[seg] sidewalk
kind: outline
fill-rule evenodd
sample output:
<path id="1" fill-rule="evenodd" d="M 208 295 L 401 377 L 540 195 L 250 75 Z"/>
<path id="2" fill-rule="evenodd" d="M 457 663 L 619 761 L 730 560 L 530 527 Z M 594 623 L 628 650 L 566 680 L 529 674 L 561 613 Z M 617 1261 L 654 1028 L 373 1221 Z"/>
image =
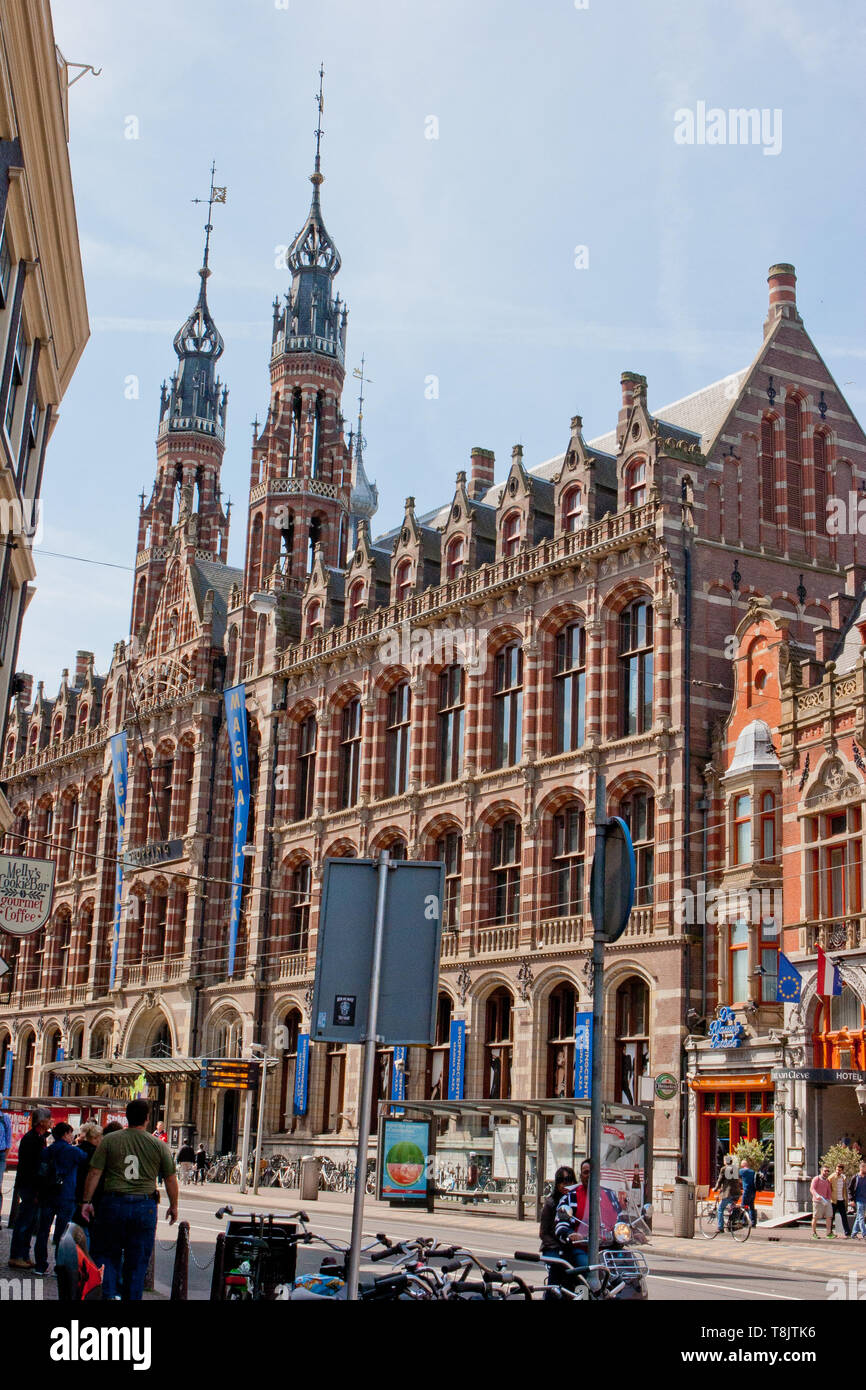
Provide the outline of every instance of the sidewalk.
<path id="1" fill-rule="evenodd" d="M 697 1228 L 693 1240 L 673 1237 L 670 1213 L 655 1216 L 652 1241 L 646 1250 L 668 1258 L 707 1261 L 724 1265 L 801 1273 L 829 1279 L 846 1276 L 849 1270 L 866 1277 L 866 1242 L 844 1239 L 840 1233 L 835 1240 L 812 1241 L 810 1228 L 762 1230 L 760 1224 L 742 1245 L 726 1234 L 708 1241 Z M 491 1212 L 489 1207 L 443 1202 L 435 1213 L 417 1212 L 411 1218 L 419 1232 L 458 1225 L 465 1231 L 475 1225 L 480 1233 L 488 1231 L 513 1236 L 515 1250 L 537 1248 L 537 1223 L 534 1218 L 522 1222 Z M 295 1211 L 302 1205 L 297 1190 L 262 1189 L 257 1196 L 240 1194 L 239 1188 L 224 1184 L 208 1184 L 181 1188 L 181 1205 L 191 1200 L 220 1206 L 228 1202 L 238 1210 Z M 305 1206 L 311 1227 L 315 1230 L 316 1212 L 351 1215 L 352 1195 L 320 1192 L 318 1200 Z M 365 1229 L 388 1230 L 388 1221 L 398 1214 L 388 1203 L 365 1198 Z M 400 1213 L 401 1222 L 407 1221 L 407 1213 Z"/>

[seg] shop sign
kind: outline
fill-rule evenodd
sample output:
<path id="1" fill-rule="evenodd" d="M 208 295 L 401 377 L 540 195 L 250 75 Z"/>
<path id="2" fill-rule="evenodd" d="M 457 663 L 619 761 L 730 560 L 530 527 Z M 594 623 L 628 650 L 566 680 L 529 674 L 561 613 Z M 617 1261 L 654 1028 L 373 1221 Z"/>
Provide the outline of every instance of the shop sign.
<path id="1" fill-rule="evenodd" d="M 655 1094 L 658 1099 L 665 1101 L 673 1099 L 679 1093 L 679 1083 L 674 1075 L 669 1073 L 661 1073 L 656 1077 L 655 1084 Z"/>
<path id="2" fill-rule="evenodd" d="M 773 1070 L 773 1081 L 802 1081 L 814 1084 L 840 1084 L 857 1085 L 866 1084 L 866 1072 L 862 1071 L 835 1069 L 809 1068 L 789 1068 Z"/>
<path id="3" fill-rule="evenodd" d="M 150 868 L 180 859 L 184 857 L 184 843 L 182 839 L 177 839 L 151 843 L 126 852 L 124 860 L 126 869 Z"/>
<path id="4" fill-rule="evenodd" d="M 16 937 L 25 937 L 38 931 L 45 923 L 51 911 L 56 867 L 54 861 L 2 855 L 0 859 L 0 930 Z"/>
<path id="5" fill-rule="evenodd" d="M 709 1035 L 711 1046 L 715 1048 L 738 1048 L 742 1046 L 745 1035 L 744 1026 L 736 1019 L 733 1009 L 728 1006 L 723 1006 L 719 1008 L 717 1017 L 711 1021 L 709 1028 Z"/>

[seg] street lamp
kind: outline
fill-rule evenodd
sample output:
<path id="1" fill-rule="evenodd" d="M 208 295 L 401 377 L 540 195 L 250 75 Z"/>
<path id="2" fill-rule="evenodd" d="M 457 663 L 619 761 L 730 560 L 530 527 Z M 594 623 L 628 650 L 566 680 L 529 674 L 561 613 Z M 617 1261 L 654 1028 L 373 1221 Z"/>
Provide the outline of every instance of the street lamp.
<path id="1" fill-rule="evenodd" d="M 861 1083 L 855 1087 L 855 1094 L 861 1113 L 866 1115 L 866 1084 Z"/>
<path id="2" fill-rule="evenodd" d="M 255 614 L 260 615 L 269 615 L 275 610 L 277 603 L 277 598 L 275 594 L 269 591 L 257 591 L 250 595 L 249 602 L 250 607 Z"/>

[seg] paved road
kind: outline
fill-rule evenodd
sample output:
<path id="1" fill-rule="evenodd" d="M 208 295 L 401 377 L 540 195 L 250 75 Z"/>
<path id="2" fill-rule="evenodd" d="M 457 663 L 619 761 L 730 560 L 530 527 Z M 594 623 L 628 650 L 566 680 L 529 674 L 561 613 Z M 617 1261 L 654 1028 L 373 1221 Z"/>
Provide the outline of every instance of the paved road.
<path id="1" fill-rule="evenodd" d="M 647 1250 L 650 1273 L 650 1295 L 653 1300 L 778 1303 L 803 1300 L 827 1300 L 825 1277 L 775 1270 L 765 1276 L 754 1269 L 733 1269 L 708 1257 L 673 1257 Z M 214 1215 L 222 1201 L 230 1200 L 238 1213 L 246 1210 L 242 1196 L 225 1188 L 225 1196 L 217 1199 L 200 1199 L 181 1192 L 181 1217 L 190 1223 L 191 1248 L 189 1298 L 206 1299 L 209 1295 L 215 1237 L 225 1224 Z M 496 1231 L 475 1220 L 441 1214 L 435 1222 L 435 1234 L 444 1244 L 464 1244 L 485 1261 L 512 1256 L 526 1241 L 525 1234 Z M 392 1239 L 407 1238 L 419 1233 L 413 1217 L 375 1208 L 367 1213 L 365 1236 L 372 1241 L 377 1231 L 385 1230 Z M 349 1240 L 350 1212 L 318 1209 L 314 1204 L 308 1213 L 312 1230 L 338 1243 Z M 168 1294 L 173 1267 L 175 1232 L 161 1221 L 157 1249 L 157 1289 Z M 299 1249 L 298 1272 L 317 1269 L 322 1259 L 322 1249 Z M 524 1264 L 518 1271 L 531 1282 L 539 1282 L 538 1269 Z M 387 1263 L 367 1267 L 381 1275 L 388 1267 Z"/>

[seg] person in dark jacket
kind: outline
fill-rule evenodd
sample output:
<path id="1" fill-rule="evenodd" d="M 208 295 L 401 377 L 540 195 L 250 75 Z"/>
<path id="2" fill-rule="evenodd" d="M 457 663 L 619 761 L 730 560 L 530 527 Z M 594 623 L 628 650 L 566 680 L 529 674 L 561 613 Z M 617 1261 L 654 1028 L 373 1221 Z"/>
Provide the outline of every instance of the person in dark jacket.
<path id="1" fill-rule="evenodd" d="M 204 1184 L 206 1180 L 206 1174 L 209 1163 L 208 1156 L 203 1143 L 200 1143 L 195 1154 L 195 1182 Z"/>
<path id="2" fill-rule="evenodd" d="M 552 1192 L 546 1199 L 542 1209 L 539 1231 L 542 1253 L 561 1254 L 561 1246 L 555 1234 L 556 1210 L 567 1188 L 576 1185 L 577 1177 L 573 1169 L 567 1166 L 562 1166 L 556 1170 Z"/>
<path id="3" fill-rule="evenodd" d="M 752 1226 L 756 1226 L 757 1222 L 755 1203 L 757 1187 L 756 1182 L 756 1174 L 747 1156 L 740 1161 L 739 1175 L 742 1186 L 741 1206 L 748 1211 Z"/>
<path id="4" fill-rule="evenodd" d="M 51 1111 L 40 1106 L 31 1113 L 31 1129 L 22 1137 L 18 1149 L 16 1183 L 18 1206 L 12 1237 L 8 1264 L 12 1268 L 28 1270 L 34 1268 L 34 1261 L 30 1257 L 30 1246 L 36 1231 L 39 1215 L 39 1168 L 51 1121 Z"/>
<path id="5" fill-rule="evenodd" d="M 100 1126 L 92 1122 L 87 1122 L 81 1127 L 77 1139 L 77 1146 L 85 1156 L 87 1162 L 79 1166 L 76 1176 L 75 1205 L 72 1221 L 81 1228 L 85 1234 L 85 1248 L 89 1248 L 87 1240 L 87 1223 L 82 1220 L 81 1209 L 83 1198 L 84 1186 L 90 1161 L 103 1137 L 103 1132 Z"/>
<path id="6" fill-rule="evenodd" d="M 855 1208 L 856 1214 L 851 1237 L 866 1240 L 866 1159 L 861 1159 L 858 1172 L 851 1179 L 849 1185 L 849 1194 Z"/>
<path id="7" fill-rule="evenodd" d="M 78 1170 L 87 1167 L 87 1156 L 71 1142 L 72 1128 L 67 1122 L 59 1122 L 51 1131 L 54 1141 L 43 1155 L 40 1167 L 39 1215 L 35 1247 L 35 1276 L 45 1276 L 48 1271 L 48 1242 L 53 1222 L 55 1248 L 74 1213 L 76 1201 L 76 1181 Z"/>

